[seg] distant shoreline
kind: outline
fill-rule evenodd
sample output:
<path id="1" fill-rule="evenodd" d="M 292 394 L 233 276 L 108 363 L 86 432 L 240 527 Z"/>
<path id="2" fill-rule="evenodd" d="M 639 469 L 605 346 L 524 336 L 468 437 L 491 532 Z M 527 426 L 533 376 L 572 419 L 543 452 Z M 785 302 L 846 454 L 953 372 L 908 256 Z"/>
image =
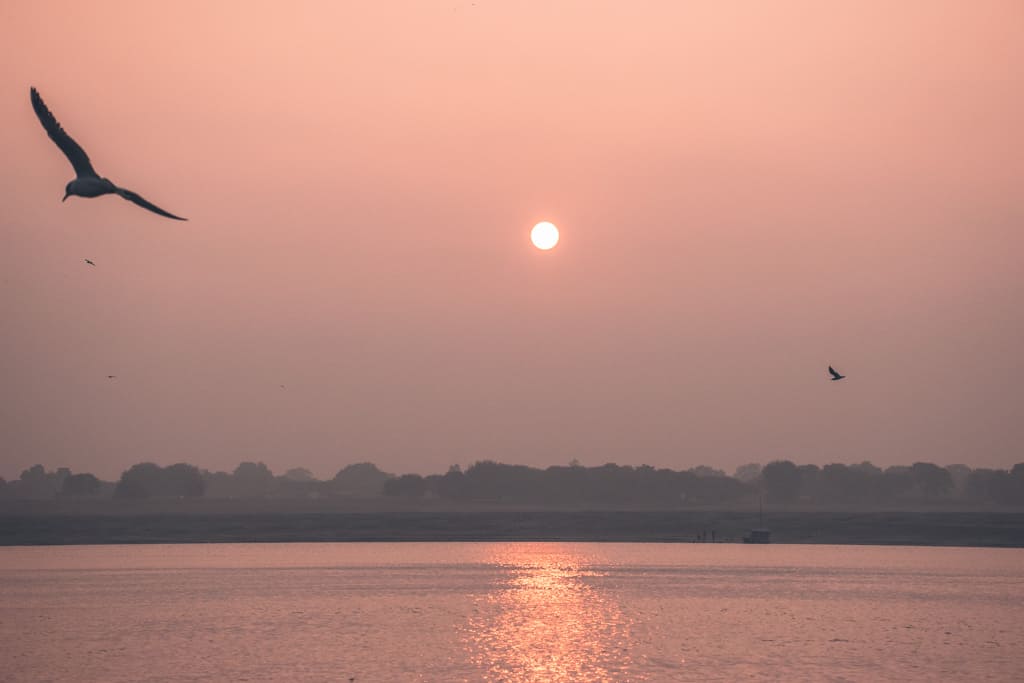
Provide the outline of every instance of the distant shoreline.
<path id="1" fill-rule="evenodd" d="M 105 512 L 15 511 L 6 506 L 0 509 L 0 546 L 242 542 L 438 542 L 469 541 L 696 542 L 699 537 L 720 542 L 740 542 L 743 535 L 761 525 L 757 510 L 501 510 L 367 511 L 363 512 L 313 511 L 278 512 L 140 511 Z M 990 547 L 1024 547 L 1024 511 L 821 511 L 765 510 L 763 525 L 772 531 L 773 543 Z"/>

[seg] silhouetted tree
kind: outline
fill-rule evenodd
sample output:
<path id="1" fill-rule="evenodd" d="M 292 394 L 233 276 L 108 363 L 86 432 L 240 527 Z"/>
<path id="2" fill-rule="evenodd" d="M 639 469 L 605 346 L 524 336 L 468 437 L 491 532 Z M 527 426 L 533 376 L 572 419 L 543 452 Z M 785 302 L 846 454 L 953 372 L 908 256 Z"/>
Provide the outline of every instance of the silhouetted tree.
<path id="1" fill-rule="evenodd" d="M 139 499 L 148 498 L 155 495 L 159 495 L 161 467 L 153 463 L 138 463 L 123 472 L 114 492 L 114 498 L 133 499 Z"/>
<path id="2" fill-rule="evenodd" d="M 198 497 L 203 495 L 205 483 L 199 470 L 194 466 L 182 463 L 163 468 L 153 463 L 139 463 L 123 472 L 114 492 L 114 498 L 133 499 L 141 499 L 155 497 Z"/>
<path id="3" fill-rule="evenodd" d="M 207 470 L 203 470 L 201 474 L 204 484 L 204 493 L 205 497 L 218 499 L 235 498 L 236 496 L 232 474 L 223 471 L 211 472 Z"/>
<path id="4" fill-rule="evenodd" d="M 761 470 L 761 480 L 769 502 L 791 502 L 797 500 L 800 493 L 801 475 L 794 463 L 788 460 L 770 462 Z"/>
<path id="5" fill-rule="evenodd" d="M 852 466 L 835 463 L 824 466 L 821 471 L 821 493 L 823 501 L 848 502 L 858 503 L 867 501 L 872 492 L 870 470 Z"/>
<path id="6" fill-rule="evenodd" d="M 205 491 L 205 483 L 198 468 L 192 465 L 184 463 L 177 463 L 164 469 L 163 476 L 165 495 L 190 498 L 202 497 Z"/>
<path id="7" fill-rule="evenodd" d="M 406 474 L 401 476 L 389 479 L 384 483 L 383 490 L 384 495 L 393 496 L 399 496 L 409 498 L 418 498 L 422 497 L 426 490 L 425 482 L 423 477 L 417 474 Z"/>
<path id="8" fill-rule="evenodd" d="M 236 497 L 265 497 L 276 489 L 276 480 L 271 470 L 262 462 L 255 463 L 246 461 L 239 464 L 232 474 L 233 486 Z"/>
<path id="9" fill-rule="evenodd" d="M 283 474 L 281 478 L 295 482 L 311 482 L 316 481 L 316 479 L 310 470 L 300 467 L 290 469 Z"/>
<path id="10" fill-rule="evenodd" d="M 811 464 L 798 466 L 798 470 L 800 475 L 800 485 L 801 497 L 816 500 L 821 498 L 822 482 L 822 470 L 816 465 Z"/>
<path id="11" fill-rule="evenodd" d="M 628 501 L 637 504 L 650 504 L 673 505 L 696 503 L 701 502 L 696 495 L 700 490 L 700 480 L 692 475 L 665 469 L 654 468 L 648 465 L 642 465 L 636 469 L 627 486 L 633 492 Z"/>
<path id="12" fill-rule="evenodd" d="M 464 474 L 468 489 L 474 499 L 498 500 L 507 492 L 508 484 L 504 476 L 507 467 L 493 461 L 487 460 L 476 462 L 469 467 Z"/>
<path id="13" fill-rule="evenodd" d="M 287 498 L 318 498 L 326 493 L 326 484 L 317 480 L 310 470 L 304 468 L 292 468 L 277 478 L 277 484 L 275 495 Z"/>
<path id="14" fill-rule="evenodd" d="M 611 462 L 602 466 L 594 468 L 584 468 L 585 493 L 584 498 L 587 502 L 604 502 L 618 504 L 631 502 L 632 494 L 628 487 L 622 484 L 633 478 L 633 468 L 628 466 L 621 467 Z"/>
<path id="15" fill-rule="evenodd" d="M 545 470 L 543 480 L 543 489 L 539 494 L 544 502 L 551 504 L 578 503 L 587 499 L 587 473 L 583 467 L 569 464 L 571 466 L 551 466 Z M 472 485 L 467 480 L 467 489 Z M 469 495 L 473 495 L 472 490 Z"/>
<path id="16" fill-rule="evenodd" d="M 53 499 L 61 489 L 64 479 L 71 474 L 69 468 L 60 468 L 55 472 L 47 472 L 42 465 L 37 464 L 23 471 L 20 476 L 13 491 L 14 497 L 32 499 Z"/>
<path id="17" fill-rule="evenodd" d="M 724 504 L 750 497 L 754 491 L 752 485 L 741 482 L 733 478 L 725 476 L 698 477 L 694 480 L 688 480 L 682 475 L 682 484 L 686 497 L 685 502 L 690 502 L 698 504 Z M 689 473 L 679 473 L 684 476 Z"/>
<path id="18" fill-rule="evenodd" d="M 850 465 L 850 469 L 862 472 L 869 478 L 873 478 L 881 476 L 883 474 L 883 470 L 869 461 L 866 460 L 859 463 Z"/>
<path id="19" fill-rule="evenodd" d="M 457 464 L 451 466 L 446 474 L 439 478 L 436 484 L 436 493 L 439 497 L 454 500 L 461 500 L 467 497 L 465 478 L 461 468 Z"/>
<path id="20" fill-rule="evenodd" d="M 695 476 L 700 477 L 725 477 L 726 475 L 724 471 L 702 465 L 700 466 L 694 467 L 689 470 L 688 471 Z"/>
<path id="21" fill-rule="evenodd" d="M 960 498 L 965 497 L 967 481 L 971 473 L 971 468 L 962 464 L 954 464 L 946 467 L 946 469 L 950 474 L 952 480 L 954 497 Z"/>
<path id="22" fill-rule="evenodd" d="M 378 469 L 374 464 L 368 462 L 349 464 L 337 473 L 332 482 L 331 489 L 336 492 L 348 495 L 365 496 L 376 496 L 381 494 L 385 482 L 392 476 Z"/>
<path id="23" fill-rule="evenodd" d="M 1009 475 L 1010 479 L 1009 494 L 1006 500 L 1006 504 L 1024 505 L 1024 463 L 1017 463 L 1011 469 Z"/>
<path id="24" fill-rule="evenodd" d="M 92 496 L 96 495 L 100 491 L 101 484 L 100 480 L 92 474 L 86 473 L 69 475 L 63 481 L 61 491 L 61 495 L 67 497 Z"/>
<path id="25" fill-rule="evenodd" d="M 762 468 L 760 464 L 755 463 L 751 463 L 738 467 L 733 475 L 735 479 L 745 483 L 752 483 L 756 481 L 760 478 Z"/>
<path id="26" fill-rule="evenodd" d="M 926 499 L 932 500 L 949 496 L 953 488 L 952 478 L 947 470 L 932 463 L 918 462 L 911 465 L 910 472 L 916 485 Z"/>
<path id="27" fill-rule="evenodd" d="M 106 496 L 112 488 L 117 498 L 180 497 L 258 497 L 264 496 L 317 497 L 331 493 L 366 496 L 385 495 L 407 497 L 435 496 L 451 500 L 473 500 L 581 506 L 619 505 L 636 506 L 719 505 L 754 498 L 759 487 L 773 503 L 811 500 L 826 504 L 841 502 L 858 504 L 936 501 L 953 496 L 976 503 L 1024 506 L 1024 462 L 1008 470 L 973 469 L 961 464 L 946 468 L 920 461 L 911 467 L 895 466 L 883 470 L 866 461 L 857 464 L 797 465 L 789 461 L 774 461 L 763 468 L 753 463 L 737 469 L 736 477 L 725 476 L 723 471 L 700 465 L 685 471 L 608 464 L 587 468 L 575 460 L 568 466 L 554 466 L 543 469 L 481 460 L 464 471 L 455 464 L 444 474 L 391 476 L 370 463 L 358 463 L 342 468 L 331 482 L 319 482 L 306 468 L 294 468 L 277 478 L 264 463 L 242 462 L 233 473 L 200 471 L 184 462 L 164 468 L 152 463 L 138 463 L 124 472 L 115 486 L 88 474 L 72 474 L 67 467 L 49 473 L 41 464 L 24 470 L 17 481 L 0 483 L 0 498 L 50 498 L 60 496 Z M 756 472 L 757 485 L 741 482 Z"/>
<path id="28" fill-rule="evenodd" d="M 972 471 L 968 478 L 966 486 L 966 495 L 968 499 L 977 502 L 991 502 L 1001 505 L 1024 505 L 1024 466 L 1017 464 L 1009 471 L 1003 470 L 979 468 Z"/>
<path id="29" fill-rule="evenodd" d="M 914 489 L 914 479 L 908 466 L 892 466 L 884 470 L 882 478 L 879 483 L 880 499 L 886 501 L 897 501 L 908 497 Z"/>

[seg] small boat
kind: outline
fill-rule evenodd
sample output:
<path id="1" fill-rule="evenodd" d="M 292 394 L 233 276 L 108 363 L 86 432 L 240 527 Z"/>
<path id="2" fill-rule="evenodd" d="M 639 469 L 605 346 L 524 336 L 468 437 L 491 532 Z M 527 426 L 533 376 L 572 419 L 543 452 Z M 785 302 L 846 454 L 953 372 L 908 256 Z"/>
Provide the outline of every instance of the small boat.
<path id="1" fill-rule="evenodd" d="M 750 533 L 743 537 L 743 542 L 753 544 L 771 544 L 771 531 L 763 526 L 763 498 L 759 502 L 759 520 L 760 528 L 751 529 Z"/>
<path id="2" fill-rule="evenodd" d="M 749 534 L 743 537 L 743 543 L 762 544 L 769 544 L 771 541 L 771 530 L 763 528 L 759 528 L 757 529 L 752 529 Z"/>

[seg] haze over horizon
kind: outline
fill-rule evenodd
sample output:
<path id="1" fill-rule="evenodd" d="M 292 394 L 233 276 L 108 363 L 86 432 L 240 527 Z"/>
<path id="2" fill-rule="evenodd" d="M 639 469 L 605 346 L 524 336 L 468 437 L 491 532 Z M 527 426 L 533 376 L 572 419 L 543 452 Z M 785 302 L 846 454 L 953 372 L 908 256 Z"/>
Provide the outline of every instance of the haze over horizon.
<path id="1" fill-rule="evenodd" d="M 242 460 L 263 461 L 277 473 L 300 466 L 327 478 L 345 464 L 370 460 L 388 472 L 434 473 L 482 459 L 539 466 L 569 463 L 721 468 L 785 458 L 799 463 L 952 464 L 1006 468 L 1024 459 L 1023 310 L 1024 196 L 1024 7 L 1019 2 L 866 4 L 841 7 L 789 1 L 764 5 L 652 2 L 425 3 L 402 0 L 386 3 L 250 5 L 244 13 L 191 0 L 157 8 L 126 3 L 41 2 L 0 9 L 0 149 L 0 216 L 3 337 L 0 476 L 11 479 L 36 462 L 109 478 L 141 460 L 230 470 Z M 59 201 L 72 169 L 34 118 L 28 87 L 36 86 L 60 123 L 88 152 L 97 171 L 190 219 L 176 224 L 114 197 Z M 542 219 L 558 225 L 562 240 L 548 253 L 531 247 L 528 231 Z M 829 363 L 848 378 L 829 382 Z"/>

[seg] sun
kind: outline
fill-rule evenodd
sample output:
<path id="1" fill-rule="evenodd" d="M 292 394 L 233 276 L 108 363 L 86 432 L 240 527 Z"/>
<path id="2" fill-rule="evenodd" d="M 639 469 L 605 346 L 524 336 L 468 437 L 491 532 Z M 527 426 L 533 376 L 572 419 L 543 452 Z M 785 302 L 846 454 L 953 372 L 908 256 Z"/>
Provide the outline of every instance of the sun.
<path id="1" fill-rule="evenodd" d="M 555 225 L 547 221 L 543 221 L 536 224 L 532 229 L 530 235 L 531 240 L 535 247 L 542 250 L 548 250 L 554 247 L 559 241 L 559 231 Z"/>

